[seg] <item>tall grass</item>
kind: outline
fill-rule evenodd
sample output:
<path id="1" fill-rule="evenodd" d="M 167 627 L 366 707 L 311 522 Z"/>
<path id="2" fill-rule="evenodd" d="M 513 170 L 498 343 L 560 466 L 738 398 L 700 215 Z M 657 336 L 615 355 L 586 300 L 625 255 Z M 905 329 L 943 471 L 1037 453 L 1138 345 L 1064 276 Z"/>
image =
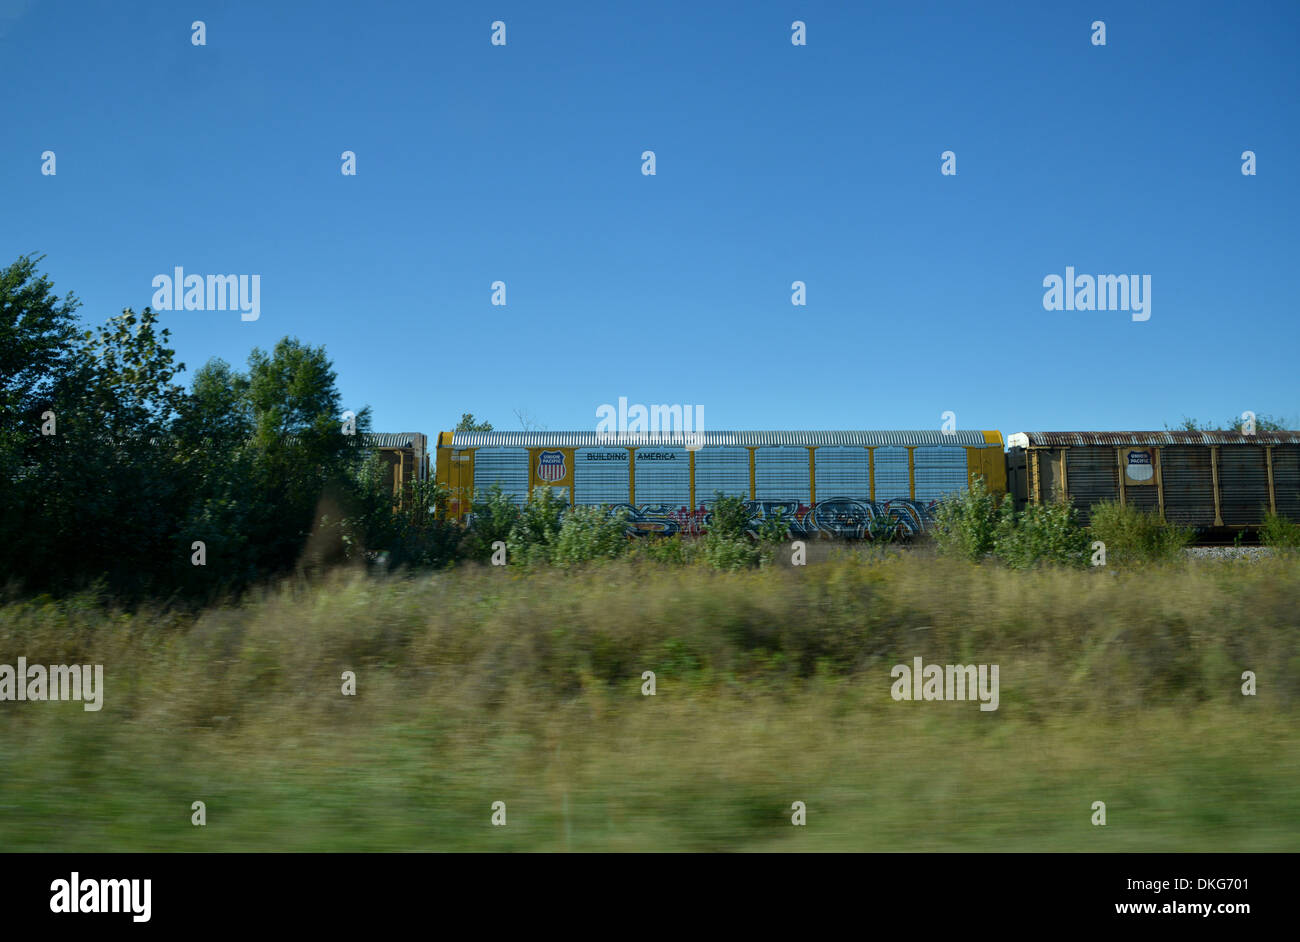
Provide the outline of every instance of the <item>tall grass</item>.
<path id="1" fill-rule="evenodd" d="M 1291 551 L 1300 550 L 1300 525 L 1273 512 L 1267 512 L 1265 516 L 1264 523 L 1260 530 L 1260 539 L 1263 544 L 1276 550 Z"/>
<path id="2" fill-rule="evenodd" d="M 1092 537 L 1105 543 L 1107 564 L 1127 564 L 1175 560 L 1193 540 L 1193 529 L 1168 523 L 1156 513 L 1113 502 L 1103 502 L 1092 506 L 1090 528 Z"/>
<path id="3" fill-rule="evenodd" d="M 0 608 L 0 663 L 101 663 L 105 669 L 105 708 L 90 714 L 74 703 L 0 703 L 0 847 L 12 850 L 452 849 L 711 850 L 758 849 L 1282 849 L 1300 838 L 1297 761 L 1300 751 L 1300 562 L 1286 557 L 1247 565 L 1206 561 L 1127 572 L 1054 569 L 1022 572 L 918 555 L 862 555 L 802 567 L 722 572 L 625 560 L 573 570 L 472 567 L 416 579 L 339 574 L 317 584 L 287 583 L 193 617 L 150 609 L 123 613 L 95 598 L 12 601 Z M 919 655 L 928 663 L 1000 664 L 1001 707 L 988 714 L 971 702 L 894 702 L 889 668 Z M 1088 824 L 1095 800 L 1108 803 L 1108 828 Z M 790 826 L 790 804 L 808 803 L 808 827 Z M 508 826 L 490 826 L 490 805 L 507 801 Z M 1241 696 L 1244 670 L 1258 673 L 1258 696 Z M 195 800 L 207 802 L 207 827 L 189 824 Z M 343 671 L 356 672 L 357 696 L 340 694 Z M 644 671 L 656 674 L 656 696 L 641 696 Z"/>

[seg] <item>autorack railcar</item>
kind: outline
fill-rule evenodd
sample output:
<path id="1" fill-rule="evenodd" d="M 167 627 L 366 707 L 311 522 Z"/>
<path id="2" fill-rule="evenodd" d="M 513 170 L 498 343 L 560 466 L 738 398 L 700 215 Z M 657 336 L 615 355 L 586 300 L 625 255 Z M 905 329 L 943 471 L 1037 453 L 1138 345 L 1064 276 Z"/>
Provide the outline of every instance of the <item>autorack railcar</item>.
<path id="1" fill-rule="evenodd" d="M 754 522 L 781 513 L 795 535 L 870 536 L 875 521 L 893 521 L 905 532 L 926 529 L 936 502 L 967 487 L 977 473 L 995 494 L 1010 494 L 1018 505 L 1072 500 L 1084 525 L 1098 502 L 1111 501 L 1153 512 L 1174 523 L 1194 527 L 1205 541 L 1259 528 L 1268 512 L 1300 523 L 1300 431 L 1027 432 L 1009 435 L 1005 452 L 999 431 L 920 431 L 838 431 L 704 432 L 672 436 L 615 436 L 593 432 L 442 432 L 431 456 L 421 434 L 370 436 L 374 448 L 389 454 L 395 493 L 405 481 L 432 475 L 450 490 L 450 514 L 464 522 L 475 497 L 497 484 L 514 503 L 525 503 L 536 487 L 551 487 L 564 504 L 621 507 L 637 533 L 699 532 L 717 492 L 747 500 Z"/>
<path id="2" fill-rule="evenodd" d="M 690 532 L 701 527 L 716 493 L 745 498 L 756 521 L 778 512 L 789 522 L 793 533 L 861 537 L 870 532 L 874 519 L 890 520 L 906 531 L 924 530 L 936 502 L 968 486 L 972 473 L 983 475 L 992 490 L 1002 494 L 1006 488 L 1003 440 L 1000 431 L 748 431 L 647 435 L 586 432 L 441 432 L 434 461 L 437 480 L 450 488 L 452 514 L 460 519 L 470 511 L 473 498 L 497 484 L 516 504 L 525 502 L 536 487 L 551 487 L 565 504 L 622 507 L 633 529 L 642 533 Z"/>
<path id="3" fill-rule="evenodd" d="M 1153 512 L 1174 523 L 1195 527 L 1207 538 L 1257 528 L 1269 512 L 1300 523 L 1300 432 L 1178 431 L 1130 432 L 1031 432 L 1008 436 L 1007 461 L 1009 488 L 1019 505 L 1073 500 L 1082 523 L 1089 523 L 1091 507 L 1103 501 L 1115 502 Z"/>

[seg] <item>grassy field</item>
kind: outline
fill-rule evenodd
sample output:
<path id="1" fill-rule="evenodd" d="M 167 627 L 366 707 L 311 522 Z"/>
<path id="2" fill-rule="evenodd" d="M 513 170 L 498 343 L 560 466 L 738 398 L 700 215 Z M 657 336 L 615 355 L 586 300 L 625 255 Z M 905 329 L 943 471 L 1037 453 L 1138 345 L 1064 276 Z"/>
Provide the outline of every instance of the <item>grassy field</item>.
<path id="1" fill-rule="evenodd" d="M 802 851 L 811 850 L 1282 851 L 1300 847 L 1300 564 L 1293 556 L 1247 563 L 1200 560 L 1141 570 L 1015 572 L 916 555 L 819 556 L 808 566 L 727 574 L 622 563 L 576 572 L 467 569 L 409 579 L 340 573 L 315 584 L 290 583 L 194 616 L 155 610 L 124 613 L 90 598 L 12 601 L 0 607 L 0 663 L 104 664 L 104 708 L 90 713 L 74 702 L 0 702 L 0 850 Z M 890 697 L 891 667 L 920 655 L 927 663 L 1000 665 L 1000 708 L 983 713 L 976 702 L 897 702 Z M 356 671 L 356 696 L 341 695 L 341 673 Z M 1258 675 L 1258 695 L 1240 693 L 1245 669 Z M 656 672 L 656 696 L 642 696 L 642 671 Z M 494 801 L 506 802 L 507 826 L 490 824 Z M 807 826 L 790 824 L 794 801 L 807 804 Z M 194 801 L 206 803 L 206 827 L 190 824 Z M 1106 827 L 1091 825 L 1094 801 L 1106 802 Z"/>

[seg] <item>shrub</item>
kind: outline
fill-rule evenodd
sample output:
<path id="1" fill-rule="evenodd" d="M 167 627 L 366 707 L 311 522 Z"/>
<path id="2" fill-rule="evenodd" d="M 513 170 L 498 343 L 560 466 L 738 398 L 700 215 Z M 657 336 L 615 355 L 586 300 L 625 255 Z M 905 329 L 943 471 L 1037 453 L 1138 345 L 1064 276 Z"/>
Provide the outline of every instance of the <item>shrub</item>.
<path id="1" fill-rule="evenodd" d="M 867 532 L 872 542 L 883 544 L 892 542 L 899 536 L 900 528 L 900 521 L 892 515 L 883 515 L 881 516 L 872 516 L 869 520 L 867 526 Z"/>
<path id="2" fill-rule="evenodd" d="M 1030 504 L 1021 512 L 1015 512 L 1010 501 L 1005 501 L 999 514 L 994 543 L 994 552 L 1001 561 L 1012 568 L 1025 569 L 1044 564 L 1078 567 L 1087 564 L 1090 559 L 1088 533 L 1077 524 L 1075 509 L 1071 503 Z"/>
<path id="3" fill-rule="evenodd" d="M 1276 550 L 1300 550 L 1300 525 L 1286 518 L 1271 512 L 1265 514 L 1264 523 L 1260 530 L 1260 539 L 1263 544 Z"/>
<path id="4" fill-rule="evenodd" d="M 630 545 L 626 531 L 626 512 L 621 510 L 612 514 L 600 507 L 579 506 L 566 513 L 554 542 L 551 558 L 554 563 L 563 566 L 578 564 L 597 559 L 611 559 L 623 555 Z"/>
<path id="5" fill-rule="evenodd" d="M 745 536 L 731 536 L 710 531 L 702 540 L 702 555 L 706 562 L 716 570 L 731 571 L 755 567 L 760 563 L 762 555 L 758 548 Z"/>
<path id="6" fill-rule="evenodd" d="M 761 562 L 762 554 L 751 539 L 750 530 L 751 516 L 746 500 L 739 496 L 727 496 L 719 491 L 715 493 L 706 534 L 698 541 L 698 552 L 701 558 L 715 569 L 729 571 L 755 567 Z"/>
<path id="7" fill-rule="evenodd" d="M 933 533 L 940 552 L 976 561 L 993 552 L 999 519 L 997 498 L 988 489 L 982 476 L 974 476 L 968 489 L 941 502 L 935 511 Z M 879 538 L 874 527 L 871 532 L 874 540 Z M 1008 500 L 1003 506 L 1011 507 Z"/>
<path id="8" fill-rule="evenodd" d="M 1125 564 L 1162 561 L 1176 559 L 1193 538 L 1193 529 L 1166 522 L 1156 513 L 1113 502 L 1103 502 L 1093 506 L 1091 514 L 1090 537 L 1105 544 L 1107 564 Z"/>
<path id="9" fill-rule="evenodd" d="M 710 533 L 721 537 L 744 538 L 749 530 L 750 514 L 744 498 L 737 496 L 726 496 L 719 491 L 715 493 L 708 526 Z"/>
<path id="10" fill-rule="evenodd" d="M 481 491 L 475 494 L 469 528 L 462 545 L 462 552 L 466 558 L 487 562 L 492 554 L 492 544 L 496 541 L 508 542 L 511 533 L 520 520 L 520 509 L 502 489 L 499 483 L 495 483 L 486 491 Z"/>
<path id="11" fill-rule="evenodd" d="M 790 522 L 786 517 L 783 510 L 779 510 L 775 515 L 766 517 L 761 521 L 758 530 L 758 539 L 765 543 L 774 544 L 782 542 L 788 539 L 791 531 Z"/>
<path id="12" fill-rule="evenodd" d="M 457 558 L 464 535 L 459 525 L 448 518 L 449 491 L 446 486 L 433 481 L 416 481 L 405 484 L 402 502 L 393 501 L 397 508 L 381 507 L 378 515 L 373 514 L 366 524 L 372 542 L 378 535 L 376 558 L 390 568 L 408 567 L 441 568 L 452 564 Z M 346 544 L 352 542 L 346 532 L 343 538 Z"/>
<path id="13" fill-rule="evenodd" d="M 562 517 L 566 512 L 568 506 L 555 496 L 554 489 L 547 486 L 540 486 L 534 489 L 532 499 L 518 511 L 518 518 L 506 540 L 510 562 L 526 565 L 550 561 L 554 544 L 562 525 Z"/>
<path id="14" fill-rule="evenodd" d="M 642 559 L 665 565 L 687 565 L 699 557 L 701 541 L 696 539 L 684 539 L 680 533 L 665 537 L 649 535 L 635 539 L 632 543 L 628 555 L 635 559 Z"/>

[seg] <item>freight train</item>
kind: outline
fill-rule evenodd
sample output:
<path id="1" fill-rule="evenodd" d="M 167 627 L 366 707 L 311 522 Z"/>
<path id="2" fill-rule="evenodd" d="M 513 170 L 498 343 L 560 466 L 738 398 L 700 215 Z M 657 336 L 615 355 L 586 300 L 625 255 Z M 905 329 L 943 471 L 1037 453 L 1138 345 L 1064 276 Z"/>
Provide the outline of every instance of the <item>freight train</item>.
<path id="1" fill-rule="evenodd" d="M 781 514 L 795 536 L 869 538 L 879 532 L 918 533 L 930 527 L 937 502 L 966 488 L 977 474 L 995 494 L 1009 494 L 1018 505 L 1072 500 L 1085 524 L 1094 503 L 1112 501 L 1154 512 L 1173 522 L 1194 527 L 1208 541 L 1259 527 L 1268 511 L 1300 523 L 1300 432 L 1029 432 L 1003 437 L 999 431 L 842 431 L 704 432 L 657 436 L 541 431 L 442 432 L 431 454 L 423 433 L 372 435 L 370 444 L 389 459 L 395 492 L 407 481 L 432 476 L 449 490 L 451 516 L 465 521 L 476 496 L 495 486 L 520 505 L 539 487 L 550 487 L 563 503 L 622 509 L 634 534 L 696 533 L 705 528 L 715 493 L 745 498 L 755 526 L 768 516 Z"/>

